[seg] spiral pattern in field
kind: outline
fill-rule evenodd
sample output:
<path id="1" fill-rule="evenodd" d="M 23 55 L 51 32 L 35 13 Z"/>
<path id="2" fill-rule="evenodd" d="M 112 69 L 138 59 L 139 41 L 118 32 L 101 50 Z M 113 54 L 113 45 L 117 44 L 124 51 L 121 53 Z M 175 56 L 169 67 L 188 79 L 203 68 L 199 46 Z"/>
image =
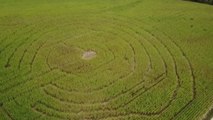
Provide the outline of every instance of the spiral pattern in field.
<path id="1" fill-rule="evenodd" d="M 8 72 L 2 74 L 9 77 L 0 83 L 0 90 L 3 94 L 1 97 L 3 103 L 17 106 L 13 109 L 19 109 L 21 106 L 26 108 L 25 113 L 39 118 L 78 119 L 114 119 L 143 118 L 154 118 L 160 115 L 174 117 L 195 98 L 195 85 L 193 71 L 191 64 L 185 54 L 177 44 L 168 36 L 164 33 L 155 29 L 151 30 L 147 29 L 148 25 L 139 20 L 123 17 L 101 16 L 90 15 L 86 16 L 76 16 L 72 18 L 60 18 L 31 25 L 31 23 L 10 34 L 14 35 L 14 38 L 5 37 L 1 43 L 2 47 L 0 51 L 1 56 L 5 56 L 0 64 L 3 69 Z M 84 58 L 85 52 L 89 52 L 87 56 L 92 55 L 87 59 Z M 14 115 L 8 115 L 12 118 Z"/>

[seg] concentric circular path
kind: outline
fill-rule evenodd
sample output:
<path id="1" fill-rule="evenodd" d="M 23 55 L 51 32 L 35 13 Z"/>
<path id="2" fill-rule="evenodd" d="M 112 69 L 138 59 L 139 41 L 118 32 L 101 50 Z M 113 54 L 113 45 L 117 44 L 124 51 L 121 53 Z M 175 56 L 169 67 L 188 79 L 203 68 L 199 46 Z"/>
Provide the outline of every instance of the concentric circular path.
<path id="1" fill-rule="evenodd" d="M 195 83 L 192 66 L 188 58 L 178 45 L 168 36 L 164 33 L 153 28 L 152 30 L 147 29 L 149 25 L 139 20 L 123 17 L 87 15 L 88 16 L 76 16 L 72 18 L 57 18 L 53 20 L 45 20 L 31 24 L 23 25 L 20 29 L 13 32 L 1 40 L 0 56 L 4 56 L 0 63 L 1 73 L 9 79 L 1 79 L 0 88 L 1 95 L 0 97 L 5 113 L 11 119 L 18 119 L 16 115 L 21 113 L 25 116 L 32 116 L 36 119 L 68 119 L 72 120 L 77 119 L 91 120 L 98 119 L 155 119 L 161 115 L 171 119 L 178 115 L 182 109 L 189 105 L 194 99 L 196 95 L 195 88 Z M 83 59 L 85 52 L 89 52 L 86 56 L 95 56 L 88 59 Z M 15 106 L 10 110 L 9 106 Z M 20 108 L 25 110 L 19 111 Z M 12 35 L 12 38 L 8 37 Z"/>

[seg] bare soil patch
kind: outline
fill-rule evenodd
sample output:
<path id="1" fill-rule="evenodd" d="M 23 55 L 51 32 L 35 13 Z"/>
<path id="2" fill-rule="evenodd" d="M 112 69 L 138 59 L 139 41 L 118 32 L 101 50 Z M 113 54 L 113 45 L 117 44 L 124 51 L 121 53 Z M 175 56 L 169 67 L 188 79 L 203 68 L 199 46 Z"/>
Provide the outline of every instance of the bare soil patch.
<path id="1" fill-rule="evenodd" d="M 91 51 L 85 51 L 82 56 L 82 59 L 86 60 L 90 60 L 96 57 L 96 53 L 97 52 L 93 51 L 89 50 Z"/>

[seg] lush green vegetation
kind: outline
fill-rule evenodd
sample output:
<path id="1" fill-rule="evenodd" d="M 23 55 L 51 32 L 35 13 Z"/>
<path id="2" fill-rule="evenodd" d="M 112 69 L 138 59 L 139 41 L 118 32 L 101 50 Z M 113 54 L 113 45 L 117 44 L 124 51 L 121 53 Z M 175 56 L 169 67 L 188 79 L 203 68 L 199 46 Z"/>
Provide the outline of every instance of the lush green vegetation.
<path id="1" fill-rule="evenodd" d="M 63 0 L 0 0 L 0 120 L 35 120 L 39 119 L 48 120 L 66 119 L 73 120 L 100 120 L 104 119 L 111 120 L 165 120 L 169 119 L 182 120 L 193 120 L 202 119 L 207 112 L 211 109 L 213 96 L 213 54 L 212 50 L 213 42 L 213 7 L 209 5 L 179 0 Z"/>

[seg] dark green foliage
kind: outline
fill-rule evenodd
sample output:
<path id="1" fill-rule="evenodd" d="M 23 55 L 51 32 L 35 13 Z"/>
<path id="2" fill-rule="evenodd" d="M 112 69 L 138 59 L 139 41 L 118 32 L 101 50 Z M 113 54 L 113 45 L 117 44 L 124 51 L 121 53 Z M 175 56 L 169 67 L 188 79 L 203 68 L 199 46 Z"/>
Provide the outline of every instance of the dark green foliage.
<path id="1" fill-rule="evenodd" d="M 213 4 L 213 0 L 192 0 L 190 1 L 200 2 L 204 3 Z"/>
<path id="2" fill-rule="evenodd" d="M 4 106 L 3 105 L 2 101 L 1 103 L 0 101 L 0 107 Z"/>

